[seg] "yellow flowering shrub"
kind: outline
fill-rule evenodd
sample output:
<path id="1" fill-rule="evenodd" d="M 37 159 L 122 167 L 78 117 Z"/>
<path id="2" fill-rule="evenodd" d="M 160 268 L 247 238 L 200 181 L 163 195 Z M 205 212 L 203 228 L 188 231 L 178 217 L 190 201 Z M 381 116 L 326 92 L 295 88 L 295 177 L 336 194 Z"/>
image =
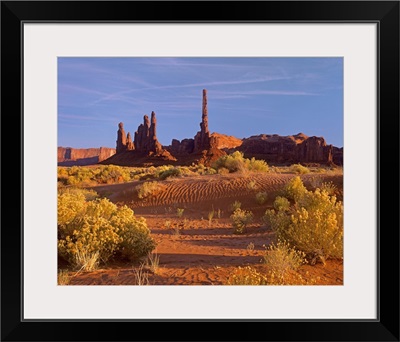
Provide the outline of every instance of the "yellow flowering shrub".
<path id="1" fill-rule="evenodd" d="M 91 265 L 97 263 L 93 258 L 97 255 L 99 262 L 106 263 L 108 259 L 119 251 L 130 258 L 137 258 L 145 255 L 155 247 L 155 243 L 151 237 L 144 218 L 137 218 L 131 209 L 125 206 L 120 208 L 106 199 L 95 199 L 87 200 L 82 190 L 60 192 L 58 196 L 58 253 L 76 267 L 84 267 L 82 260 L 90 261 Z"/>
<path id="2" fill-rule="evenodd" d="M 229 277 L 227 281 L 227 285 L 267 285 L 267 280 L 265 276 L 257 271 L 256 269 L 250 266 L 240 267 L 239 265 L 232 273 Z"/>
<path id="3" fill-rule="evenodd" d="M 287 242 L 279 240 L 277 244 L 272 244 L 266 248 L 266 252 L 263 258 L 265 263 L 268 267 L 268 283 L 276 285 L 280 285 L 287 284 L 290 273 L 288 272 L 297 270 L 302 264 L 306 263 L 305 254 L 306 253 L 298 251 L 290 246 Z"/>
<path id="4" fill-rule="evenodd" d="M 303 194 L 307 192 L 307 190 L 299 176 L 296 176 L 291 179 L 286 185 L 283 192 L 283 197 L 285 197 L 288 199 L 295 200 L 303 196 Z"/>
<path id="5" fill-rule="evenodd" d="M 80 166 L 66 167 L 58 167 L 58 180 L 61 184 L 65 185 L 76 186 L 82 186 L 96 184 L 103 184 L 118 183 L 130 181 L 133 177 L 131 177 L 131 169 L 133 168 L 122 167 L 114 165 L 100 165 L 100 166 L 93 168 L 84 167 Z"/>
<path id="6" fill-rule="evenodd" d="M 320 190 L 318 187 L 314 192 L 306 190 L 302 184 L 295 180 L 296 186 L 292 187 L 294 200 L 294 204 L 287 210 L 287 205 L 282 206 L 274 203 L 275 210 L 267 210 L 264 216 L 264 220 L 268 224 L 276 231 L 278 238 L 286 241 L 297 249 L 306 253 L 313 265 L 318 259 L 324 262 L 328 258 L 343 258 L 343 204 L 325 190 Z"/>
<path id="7" fill-rule="evenodd" d="M 152 195 L 158 191 L 159 189 L 160 191 L 160 185 L 157 181 L 154 181 L 150 182 L 145 182 L 141 184 L 136 186 L 135 188 L 137 192 L 138 196 L 139 199 L 143 199 L 148 197 Z"/>
<path id="8" fill-rule="evenodd" d="M 221 169 L 227 169 L 230 173 L 235 172 L 244 172 L 248 171 L 257 172 L 268 172 L 269 168 L 268 164 L 263 160 L 256 160 L 254 157 L 250 159 L 244 158 L 244 154 L 240 151 L 236 151 L 229 155 L 225 155 L 221 157 L 214 162 L 212 166 L 215 170 L 219 171 Z"/>
<path id="9" fill-rule="evenodd" d="M 236 234 L 242 234 L 246 232 L 247 225 L 250 224 L 253 220 L 254 214 L 250 211 L 248 211 L 237 208 L 230 217 L 231 219 L 234 230 L 233 233 Z"/>
<path id="10" fill-rule="evenodd" d="M 300 164 L 294 164 L 290 166 L 289 170 L 294 173 L 299 174 L 305 174 L 310 173 L 310 169 Z"/>

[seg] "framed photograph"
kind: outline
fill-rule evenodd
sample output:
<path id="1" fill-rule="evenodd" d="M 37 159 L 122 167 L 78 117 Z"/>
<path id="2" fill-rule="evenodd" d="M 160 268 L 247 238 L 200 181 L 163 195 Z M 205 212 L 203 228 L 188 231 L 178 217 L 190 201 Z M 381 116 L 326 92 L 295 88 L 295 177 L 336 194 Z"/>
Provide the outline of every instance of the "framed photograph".
<path id="1" fill-rule="evenodd" d="M 295 1 L 223 2 L 58 1 L 38 2 L 3 1 L 1 5 L 2 49 L 2 120 L 1 339 L 5 341 L 162 341 L 179 340 L 374 341 L 399 341 L 399 226 L 398 213 L 399 165 L 399 1 Z M 190 324 L 192 336 L 178 336 L 170 324 Z M 208 329 L 218 322 L 224 329 Z"/>

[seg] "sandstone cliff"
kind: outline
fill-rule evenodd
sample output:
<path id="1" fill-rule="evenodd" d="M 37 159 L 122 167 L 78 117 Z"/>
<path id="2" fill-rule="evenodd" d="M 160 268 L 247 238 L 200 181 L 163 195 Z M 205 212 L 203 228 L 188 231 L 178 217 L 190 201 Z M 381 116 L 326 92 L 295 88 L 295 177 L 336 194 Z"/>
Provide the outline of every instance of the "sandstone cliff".
<path id="1" fill-rule="evenodd" d="M 103 147 L 97 148 L 79 149 L 67 147 L 58 147 L 58 166 L 68 166 L 81 165 L 79 166 L 95 164 L 107 159 L 116 153 L 116 149 L 112 148 Z"/>
<path id="2" fill-rule="evenodd" d="M 332 155 L 333 145 L 327 145 L 323 137 L 309 137 L 302 133 L 299 134 L 291 136 L 280 136 L 276 134 L 271 135 L 265 134 L 251 137 L 243 139 L 243 144 L 235 149 L 244 153 L 245 157 L 249 158 L 254 157 L 258 159 L 263 159 L 271 163 L 315 163 L 330 164 L 333 160 Z"/>

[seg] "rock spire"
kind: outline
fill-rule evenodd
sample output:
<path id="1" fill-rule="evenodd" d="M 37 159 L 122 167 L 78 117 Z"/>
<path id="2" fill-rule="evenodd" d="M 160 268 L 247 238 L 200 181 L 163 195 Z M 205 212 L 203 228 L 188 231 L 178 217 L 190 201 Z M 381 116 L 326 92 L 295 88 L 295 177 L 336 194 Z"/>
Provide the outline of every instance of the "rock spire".
<path id="1" fill-rule="evenodd" d="M 127 139 L 122 122 L 121 121 L 118 125 L 119 128 L 117 132 L 116 151 L 117 154 L 126 150 Z"/>
<path id="2" fill-rule="evenodd" d="M 208 150 L 210 147 L 210 134 L 208 126 L 208 118 L 207 95 L 207 90 L 203 88 L 202 109 L 202 120 L 200 124 L 200 130 L 196 135 L 194 138 L 194 152 L 200 152 L 204 150 Z"/>

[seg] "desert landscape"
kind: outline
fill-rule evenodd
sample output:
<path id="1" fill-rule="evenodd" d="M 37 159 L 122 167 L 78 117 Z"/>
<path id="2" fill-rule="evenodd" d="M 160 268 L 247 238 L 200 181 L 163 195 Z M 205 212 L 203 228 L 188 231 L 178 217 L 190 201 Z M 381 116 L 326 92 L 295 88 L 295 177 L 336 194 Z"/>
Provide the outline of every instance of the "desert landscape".
<path id="1" fill-rule="evenodd" d="M 209 131 L 207 90 L 203 88 L 200 127 L 194 138 L 173 139 L 170 145 L 164 146 L 157 140 L 157 114 L 146 115 L 134 134 L 126 133 L 123 122 L 118 123 L 116 150 L 104 148 L 83 150 L 58 147 L 58 285 L 343 285 L 343 149 L 327 144 L 324 138 L 300 133 L 293 135 L 264 134 L 241 138 Z"/>
<path id="2" fill-rule="evenodd" d="M 150 256 L 132 263 L 115 260 L 93 271 L 71 271 L 67 274 L 71 277 L 69 284 L 74 285 L 134 285 L 138 284 L 163 285 L 227 285 L 234 282 L 233 274 L 240 277 L 240 272 L 248 267 L 262 275 L 267 275 L 269 270 L 264 258 L 267 252 L 266 246 L 277 240 L 274 231 L 266 225 L 262 218 L 267 208 L 273 208 L 274 196 L 279 193 L 294 175 L 289 173 L 270 173 L 243 175 L 239 174 L 191 176 L 160 181 L 160 189 L 145 199 L 138 199 L 136 188 L 142 181 L 92 187 L 102 197 L 108 198 L 118 206 L 126 205 L 134 211 L 136 216 L 145 217 L 149 229 L 156 245 Z M 318 261 L 315 265 L 303 264 L 293 275 L 289 269 L 284 276 L 286 284 L 310 284 L 343 285 L 343 260 L 333 259 L 324 263 Z M 244 209 L 253 213 L 254 219 L 247 225 L 245 234 L 235 234 L 230 217 L 235 203 Z M 311 189 L 313 182 L 333 182 L 340 197 L 343 184 L 341 174 L 334 170 L 331 174 L 308 174 L 301 177 Z M 257 204 L 256 193 L 267 193 L 267 200 L 261 204 Z M 259 280 L 249 280 L 249 285 Z"/>

